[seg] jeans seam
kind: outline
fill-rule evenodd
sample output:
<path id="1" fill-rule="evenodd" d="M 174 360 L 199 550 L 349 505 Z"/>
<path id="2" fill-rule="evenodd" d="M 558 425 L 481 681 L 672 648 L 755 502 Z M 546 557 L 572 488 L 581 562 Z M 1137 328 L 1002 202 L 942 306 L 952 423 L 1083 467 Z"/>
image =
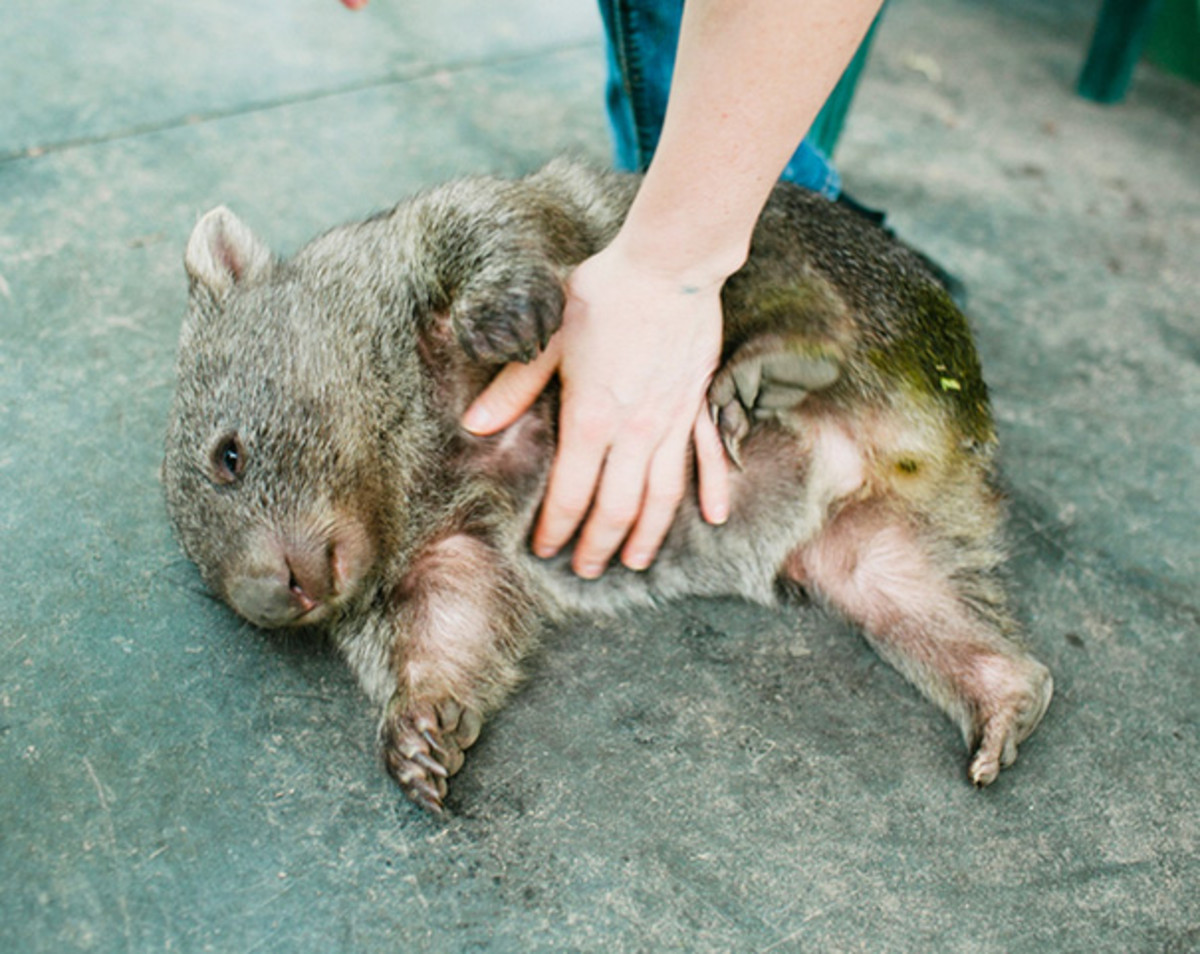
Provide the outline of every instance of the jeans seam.
<path id="1" fill-rule="evenodd" d="M 639 170 L 644 171 L 648 165 L 657 143 L 649 141 L 652 134 L 645 116 L 649 110 L 645 100 L 647 94 L 643 56 L 637 25 L 638 13 L 626 3 L 617 0 L 613 5 L 614 15 L 614 33 L 618 42 L 625 88 L 637 154 L 636 159 Z"/>

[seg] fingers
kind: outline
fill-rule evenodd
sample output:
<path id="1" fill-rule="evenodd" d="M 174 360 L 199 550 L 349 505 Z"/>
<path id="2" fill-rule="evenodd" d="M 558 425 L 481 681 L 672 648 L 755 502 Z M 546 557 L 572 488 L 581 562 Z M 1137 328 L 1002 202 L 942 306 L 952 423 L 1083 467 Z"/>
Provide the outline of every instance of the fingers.
<path id="1" fill-rule="evenodd" d="M 653 563 L 676 515 L 688 482 L 685 471 L 689 432 L 667 439 L 639 469 L 633 463 L 627 476 L 614 466 L 612 484 L 602 484 L 595 512 L 579 541 L 584 548 L 595 546 L 596 550 L 612 552 L 625 540 L 620 560 L 631 570 L 643 570 Z M 620 499 L 608 506 L 605 495 L 610 486 L 621 487 L 620 481 L 627 481 L 637 495 Z M 614 516 L 618 518 L 617 522 L 605 523 Z"/>
<path id="2" fill-rule="evenodd" d="M 535 401 L 555 374 L 559 361 L 559 349 L 554 338 L 544 351 L 527 364 L 511 363 L 504 367 L 464 413 L 461 423 L 464 428 L 474 434 L 484 436 L 496 433 L 514 423 Z"/>
<path id="3" fill-rule="evenodd" d="M 627 562 L 638 567 L 650 563 L 670 526 L 687 482 L 687 450 L 701 402 L 721 352 L 720 281 L 708 281 L 698 286 L 656 269 L 643 269 L 643 259 L 616 241 L 575 268 L 567 282 L 567 297 L 557 338 L 560 349 L 556 369 L 561 382 L 558 446 L 533 541 L 534 551 L 542 557 L 553 555 L 580 531 L 572 552 L 572 566 L 581 577 L 598 577 L 624 542 Z M 472 413 L 469 425 L 480 423 Z"/>
<path id="4" fill-rule="evenodd" d="M 559 442 L 532 544 L 535 553 L 542 558 L 553 557 L 572 536 L 591 506 L 594 489 L 598 486 L 611 442 L 615 425 L 601 409 L 594 407 L 580 408 L 574 403 L 565 400 L 560 416 Z M 595 553 L 588 552 L 586 563 L 589 568 L 600 559 Z M 577 549 L 574 563 L 578 566 L 583 564 Z"/>
<path id="5" fill-rule="evenodd" d="M 569 402 L 564 406 L 558 449 L 533 543 L 535 553 L 543 557 L 551 556 L 567 543 L 587 517 L 573 550 L 572 566 L 576 574 L 586 579 L 598 578 L 641 514 L 654 447 L 645 440 L 644 427 L 627 421 L 621 422 L 601 408 L 577 408 Z"/>
<path id="6" fill-rule="evenodd" d="M 587 517 L 573 550 L 572 567 L 581 578 L 594 579 L 601 576 L 616 550 L 621 549 L 621 562 L 630 569 L 643 570 L 653 562 L 673 522 L 687 488 L 687 443 L 695 438 L 702 515 L 711 523 L 723 523 L 728 513 L 728 474 L 720 438 L 709 416 L 706 404 L 702 404 L 692 428 L 673 431 L 657 448 L 645 440 L 628 440 L 612 447 L 594 431 L 592 440 L 572 441 L 571 434 L 587 433 L 588 423 L 581 432 L 564 423 L 564 433 L 534 540 L 534 551 L 544 558 L 558 551 Z M 637 426 L 622 428 L 622 436 L 638 435 Z"/>
<path id="7" fill-rule="evenodd" d="M 699 498 L 702 516 L 709 524 L 720 525 L 728 520 L 730 505 L 729 472 L 722 439 L 707 406 L 702 406 L 693 429 L 693 440 L 695 448 Z"/>
<path id="8" fill-rule="evenodd" d="M 653 457 L 641 514 L 620 555 L 620 561 L 631 570 L 644 570 L 654 561 L 677 513 L 687 487 L 686 459 L 675 446 L 665 446 Z M 701 514 L 708 523 L 724 524 L 730 514 L 730 477 L 720 436 L 704 402 L 690 435 L 696 452 L 696 465 Z"/>
<path id="9" fill-rule="evenodd" d="M 624 422 L 618 443 L 613 417 L 602 409 L 564 411 L 559 444 L 533 542 L 533 551 L 543 558 L 555 555 L 584 524 L 573 553 L 572 565 L 578 575 L 590 579 L 599 577 L 623 542 L 622 562 L 631 569 L 644 570 L 653 561 L 672 523 L 687 486 L 687 443 L 694 433 L 702 514 L 711 523 L 723 523 L 728 509 L 728 478 L 721 442 L 704 401 L 691 430 L 676 428 L 656 447 L 652 439 L 659 425 L 656 415 L 645 414 L 642 421 Z M 558 369 L 559 351 L 553 338 L 547 351 L 528 364 L 507 364 L 465 413 L 461 421 L 467 430 L 484 437 L 511 425 L 534 402 Z"/>
<path id="10" fill-rule="evenodd" d="M 600 576 L 615 552 L 628 537 L 627 554 L 632 554 L 631 569 L 642 569 L 649 565 L 672 519 L 682 491 L 682 480 L 675 480 L 670 462 L 661 453 L 649 461 L 642 455 L 627 458 L 614 452 L 606 463 L 593 508 L 574 548 L 572 566 L 577 574 L 587 580 Z"/>

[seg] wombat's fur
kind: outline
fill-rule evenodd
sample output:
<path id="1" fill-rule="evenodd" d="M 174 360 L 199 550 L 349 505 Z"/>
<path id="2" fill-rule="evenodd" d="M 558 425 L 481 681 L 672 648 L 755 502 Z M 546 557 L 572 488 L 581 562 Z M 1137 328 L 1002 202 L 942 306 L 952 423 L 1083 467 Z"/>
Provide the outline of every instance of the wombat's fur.
<path id="1" fill-rule="evenodd" d="M 1048 669 L 1017 647 L 998 580 L 1000 499 L 992 484 L 995 440 L 985 387 L 965 320 L 917 256 L 872 224 L 791 186 L 778 187 L 760 220 L 748 263 L 724 288 L 726 350 L 709 394 L 727 446 L 740 465 L 732 476 L 732 511 L 726 526 L 708 526 L 686 500 L 654 566 L 638 574 L 615 565 L 597 582 L 573 577 L 565 557 L 540 562 L 526 544 L 553 453 L 557 404 L 553 389 L 506 433 L 482 440 L 461 430 L 458 417 L 502 362 L 531 357 L 559 324 L 568 270 L 612 239 L 638 182 L 560 161 L 521 181 L 473 179 L 451 184 L 319 237 L 289 261 L 280 261 L 229 211 L 219 207 L 199 221 L 186 250 L 191 302 L 182 332 L 164 468 L 167 503 L 180 540 L 212 589 L 244 617 L 263 627 L 318 625 L 327 630 L 382 713 L 381 736 L 386 766 L 413 800 L 437 811 L 485 717 L 505 701 L 543 618 L 575 611 L 610 612 L 686 594 L 733 594 L 772 604 L 782 583 L 797 584 L 860 626 L 877 650 L 958 723 L 973 754 L 968 777 L 979 786 L 991 782 L 1043 716 L 1053 688 Z"/>

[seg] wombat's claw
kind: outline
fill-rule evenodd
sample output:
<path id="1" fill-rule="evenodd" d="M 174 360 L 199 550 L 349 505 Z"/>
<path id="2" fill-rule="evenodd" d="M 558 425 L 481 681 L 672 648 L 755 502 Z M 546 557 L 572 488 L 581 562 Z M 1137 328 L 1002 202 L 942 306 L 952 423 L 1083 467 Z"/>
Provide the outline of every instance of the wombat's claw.
<path id="1" fill-rule="evenodd" d="M 444 809 L 443 802 L 448 790 L 447 780 L 461 768 L 464 760 L 463 751 L 477 739 L 483 721 L 474 710 L 465 709 L 451 700 L 436 706 L 428 705 L 408 707 L 396 696 L 386 712 L 382 729 L 384 759 L 389 771 L 410 799 L 425 809 L 440 814 Z"/>
<path id="2" fill-rule="evenodd" d="M 730 460 L 739 468 L 743 467 L 740 452 L 741 442 L 750 431 L 750 422 L 742 406 L 737 401 L 732 401 L 719 409 L 715 417 L 721 439 Z"/>
<path id="3" fill-rule="evenodd" d="M 443 779 L 448 778 L 450 773 L 446 767 L 423 752 L 418 751 L 409 755 L 409 756 L 417 765 L 436 776 Z M 431 735 L 427 732 L 422 734 L 428 742 L 432 742 Z M 444 752 L 439 745 L 438 750 Z"/>
<path id="4" fill-rule="evenodd" d="M 554 274 L 536 272 L 526 275 L 494 276 L 485 288 L 467 293 L 452 306 L 453 325 L 460 345 L 471 360 L 487 364 L 500 364 L 516 361 L 528 362 L 543 348 L 561 324 L 564 295 L 561 285 Z"/>
<path id="5" fill-rule="evenodd" d="M 421 734 L 423 738 L 428 745 L 438 756 L 443 758 L 447 757 L 447 751 L 431 731 L 425 729 Z M 434 763 L 436 770 L 443 773 L 443 777 L 447 774 L 440 764 Z"/>
<path id="6" fill-rule="evenodd" d="M 1048 670 L 1036 663 L 1037 668 L 1026 691 L 1015 702 L 1001 707 L 976 729 L 975 735 L 978 740 L 978 747 L 968 769 L 968 777 L 975 786 L 982 788 L 992 783 L 998 777 L 1000 770 L 1013 764 L 1017 757 L 1019 744 L 1030 735 L 1040 722 L 1048 707 L 1053 693 L 1053 683 Z"/>

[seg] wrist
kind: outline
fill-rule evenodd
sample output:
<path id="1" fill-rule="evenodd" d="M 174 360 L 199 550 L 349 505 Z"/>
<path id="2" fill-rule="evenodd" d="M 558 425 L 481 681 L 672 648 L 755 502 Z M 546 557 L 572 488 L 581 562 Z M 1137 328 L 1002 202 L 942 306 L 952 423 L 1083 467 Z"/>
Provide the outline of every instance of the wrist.
<path id="1" fill-rule="evenodd" d="M 613 243 L 613 249 L 644 273 L 657 275 L 694 288 L 718 286 L 744 265 L 748 256 L 751 238 L 761 207 L 756 196 L 749 202 L 733 194 L 727 183 L 714 194 L 704 194 L 688 176 L 656 176 L 652 165 Z"/>
<path id="2" fill-rule="evenodd" d="M 731 258 L 725 261 L 693 257 L 674 240 L 669 232 L 634 229 L 620 231 L 602 254 L 641 289 L 643 294 L 672 294 L 687 295 L 718 294 L 726 279 L 741 266 Z"/>
<path id="3" fill-rule="evenodd" d="M 621 258 L 643 275 L 676 286 L 681 290 L 693 292 L 720 287 L 728 277 L 741 268 L 748 255 L 749 241 L 712 243 L 697 241 L 696 229 L 690 227 L 682 216 L 678 222 L 656 217 L 628 219 L 610 244 L 608 252 Z"/>

